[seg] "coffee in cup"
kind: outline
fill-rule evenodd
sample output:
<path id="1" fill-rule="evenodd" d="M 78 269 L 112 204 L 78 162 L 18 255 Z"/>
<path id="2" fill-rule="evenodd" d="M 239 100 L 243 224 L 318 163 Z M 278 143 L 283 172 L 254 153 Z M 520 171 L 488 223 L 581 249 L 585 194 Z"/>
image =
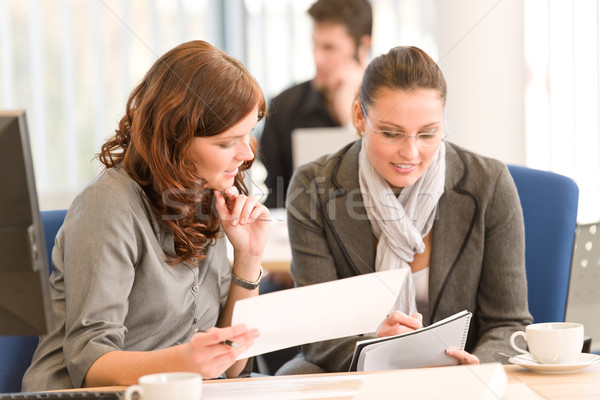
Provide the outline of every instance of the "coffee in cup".
<path id="1" fill-rule="evenodd" d="M 525 332 L 521 331 L 514 332 L 511 336 L 510 341 L 512 347 L 518 352 L 530 355 L 531 358 L 543 364 L 572 364 L 577 362 L 578 358 L 582 351 L 584 336 L 584 328 L 582 324 L 566 322 L 552 322 L 548 323 L 543 323 L 531 324 L 527 326 Z M 518 336 L 522 336 L 528 344 L 529 352 L 515 345 L 515 340 Z"/>
<path id="2" fill-rule="evenodd" d="M 163 400 L 167 399 L 188 400 L 201 400 L 202 396 L 202 378 L 200 374 L 189 372 L 173 372 L 169 373 L 160 373 L 143 376 L 139 378 L 137 385 L 128 386 L 124 394 L 125 400 L 131 400 L 134 393 L 137 393 L 140 400 Z"/>

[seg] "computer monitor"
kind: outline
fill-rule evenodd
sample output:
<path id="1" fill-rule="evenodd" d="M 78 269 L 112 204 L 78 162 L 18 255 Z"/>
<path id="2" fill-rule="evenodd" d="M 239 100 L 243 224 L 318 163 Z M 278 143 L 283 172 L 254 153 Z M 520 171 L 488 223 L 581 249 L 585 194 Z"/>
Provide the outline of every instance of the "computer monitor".
<path id="1" fill-rule="evenodd" d="M 0 335 L 40 335 L 48 332 L 52 325 L 52 312 L 49 290 L 47 257 L 39 209 L 25 111 L 4 111 L 0 110 Z"/>
<path id="2" fill-rule="evenodd" d="M 294 168 L 307 163 L 313 161 L 323 155 L 334 153 L 349 143 L 360 139 L 355 130 L 344 126 L 342 127 L 295 128 L 291 133 L 292 149 L 292 163 Z"/>

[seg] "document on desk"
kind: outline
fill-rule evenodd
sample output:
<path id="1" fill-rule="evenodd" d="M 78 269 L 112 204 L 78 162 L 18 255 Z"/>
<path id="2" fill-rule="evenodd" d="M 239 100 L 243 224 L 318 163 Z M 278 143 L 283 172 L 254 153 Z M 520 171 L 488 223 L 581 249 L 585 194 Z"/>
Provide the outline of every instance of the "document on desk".
<path id="1" fill-rule="evenodd" d="M 325 374 L 317 375 L 303 375 L 267 378 L 269 377 L 253 378 L 233 381 L 228 379 L 205 381 L 203 385 L 203 400 L 282 400 L 335 399 L 344 398 L 348 399 L 356 396 L 364 380 L 364 376 L 356 374 L 350 375 Z"/>
<path id="2" fill-rule="evenodd" d="M 229 380 L 223 379 L 203 381 L 203 400 L 271 400 L 346 399 L 361 400 L 414 399 L 511 400 L 540 399 L 531 395 L 531 390 L 522 385 L 509 385 L 504 369 L 498 362 L 478 365 L 386 371 L 374 373 L 324 374 L 268 377 Z"/>
<path id="3" fill-rule="evenodd" d="M 312 285 L 274 292 L 251 298 L 237 301 L 233 309 L 232 325 L 242 323 L 249 327 L 259 329 L 260 335 L 252 346 L 237 358 L 241 359 L 289 347 L 303 344 L 360 334 L 375 332 L 386 316 L 393 308 L 407 275 L 408 269 L 399 269 L 368 274 Z"/>

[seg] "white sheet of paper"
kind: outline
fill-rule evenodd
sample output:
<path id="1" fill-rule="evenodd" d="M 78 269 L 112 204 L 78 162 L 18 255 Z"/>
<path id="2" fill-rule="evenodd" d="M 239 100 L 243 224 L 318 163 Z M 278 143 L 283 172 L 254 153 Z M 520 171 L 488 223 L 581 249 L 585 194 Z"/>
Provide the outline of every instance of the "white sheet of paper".
<path id="1" fill-rule="evenodd" d="M 394 305 L 406 276 L 408 269 L 399 269 L 362 275 L 339 280 L 280 291 L 237 301 L 233 309 L 232 325 L 242 323 L 249 327 L 259 329 L 260 335 L 249 349 L 237 358 L 241 359 L 297 345 L 353 335 L 374 332 Z"/>
<path id="2" fill-rule="evenodd" d="M 321 374 L 319 375 L 302 375 L 283 377 L 236 380 L 221 379 L 205 381 L 203 385 L 203 400 L 279 400 L 283 399 L 290 400 L 325 399 L 353 398 L 357 393 L 364 380 L 364 375 L 341 375 Z"/>

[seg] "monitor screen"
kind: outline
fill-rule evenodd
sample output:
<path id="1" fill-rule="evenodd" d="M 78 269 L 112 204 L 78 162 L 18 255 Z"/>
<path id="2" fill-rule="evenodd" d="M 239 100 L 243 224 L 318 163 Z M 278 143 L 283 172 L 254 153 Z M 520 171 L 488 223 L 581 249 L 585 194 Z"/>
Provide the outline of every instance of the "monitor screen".
<path id="1" fill-rule="evenodd" d="M 0 111 L 0 335 L 37 335 L 47 333 L 52 324 L 52 311 L 49 291 L 47 258 L 39 209 L 25 111 Z"/>

